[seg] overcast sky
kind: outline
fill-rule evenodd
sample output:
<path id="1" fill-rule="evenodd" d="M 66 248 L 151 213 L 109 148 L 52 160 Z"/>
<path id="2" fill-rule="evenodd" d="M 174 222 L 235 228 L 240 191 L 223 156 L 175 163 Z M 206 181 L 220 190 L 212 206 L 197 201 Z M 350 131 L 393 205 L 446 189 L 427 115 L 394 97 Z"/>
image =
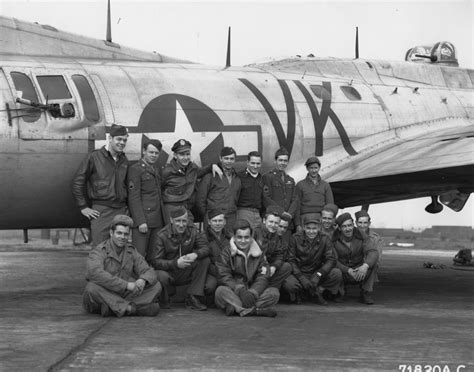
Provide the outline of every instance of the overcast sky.
<path id="1" fill-rule="evenodd" d="M 114 42 L 148 51 L 155 51 L 171 56 L 213 65 L 225 65 L 227 27 L 232 26 L 232 65 L 243 65 L 272 58 L 313 53 L 315 56 L 354 57 L 355 26 L 359 26 L 360 57 L 368 59 L 403 60 L 406 51 L 412 46 L 433 44 L 438 41 L 447 40 L 456 45 L 460 66 L 473 68 L 474 54 L 473 38 L 474 30 L 474 18 L 472 0 L 428 1 L 308 1 L 304 2 L 286 1 L 214 1 L 210 2 L 162 1 L 112 1 L 112 37 Z M 0 0 L 0 11 L 2 15 L 53 26 L 62 30 L 100 39 L 105 39 L 107 0 L 95 1 L 77 1 L 68 0 L 54 1 L 20 0 L 10 1 Z M 457 213 L 447 209 L 440 214 L 434 216 L 424 212 L 424 207 L 430 202 L 429 198 L 370 206 L 370 210 L 375 226 L 400 227 L 407 228 L 437 225 L 474 225 L 473 196 L 462 212 Z M 350 213 L 359 208 L 349 208 Z"/>

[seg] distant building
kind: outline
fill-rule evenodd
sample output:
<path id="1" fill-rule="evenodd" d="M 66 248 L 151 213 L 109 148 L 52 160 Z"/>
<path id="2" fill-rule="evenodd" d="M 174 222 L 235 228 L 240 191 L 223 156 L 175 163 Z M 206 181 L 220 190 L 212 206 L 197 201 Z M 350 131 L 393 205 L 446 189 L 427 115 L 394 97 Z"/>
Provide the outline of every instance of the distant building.
<path id="1" fill-rule="evenodd" d="M 410 239 L 417 235 L 417 234 L 413 232 L 408 230 L 404 230 L 400 228 L 374 228 L 372 230 L 381 236 L 385 238 L 391 237 L 397 239 Z"/>
<path id="2" fill-rule="evenodd" d="M 435 239 L 450 239 L 469 240 L 474 239 L 474 229 L 469 226 L 433 226 L 420 232 L 418 232 L 396 228 L 374 228 L 373 230 L 383 237 L 391 237 L 397 239 L 413 239 L 417 237 L 421 237 Z"/>
<path id="3" fill-rule="evenodd" d="M 444 226 L 438 225 L 440 226 L 432 226 L 431 229 L 425 229 L 430 230 L 436 235 L 442 238 L 471 239 L 474 235 L 474 230 L 469 226 Z"/>

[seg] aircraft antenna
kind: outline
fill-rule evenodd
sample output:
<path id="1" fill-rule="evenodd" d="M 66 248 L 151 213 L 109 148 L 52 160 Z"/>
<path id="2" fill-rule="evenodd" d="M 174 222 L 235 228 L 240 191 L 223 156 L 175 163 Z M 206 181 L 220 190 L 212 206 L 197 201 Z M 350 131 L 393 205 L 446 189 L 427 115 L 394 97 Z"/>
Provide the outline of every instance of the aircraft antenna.
<path id="1" fill-rule="evenodd" d="M 231 50 L 231 28 L 229 25 L 228 31 L 228 35 L 227 50 L 226 63 L 226 67 L 230 67 L 231 65 Z"/>
<path id="2" fill-rule="evenodd" d="M 359 48 L 358 31 L 358 27 L 356 27 L 356 31 L 355 48 L 355 59 L 358 59 L 359 57 Z"/>
<path id="3" fill-rule="evenodd" d="M 110 4 L 110 0 L 108 0 L 107 15 L 107 24 L 106 37 L 106 41 L 111 42 L 112 42 L 111 29 L 111 19 Z"/>

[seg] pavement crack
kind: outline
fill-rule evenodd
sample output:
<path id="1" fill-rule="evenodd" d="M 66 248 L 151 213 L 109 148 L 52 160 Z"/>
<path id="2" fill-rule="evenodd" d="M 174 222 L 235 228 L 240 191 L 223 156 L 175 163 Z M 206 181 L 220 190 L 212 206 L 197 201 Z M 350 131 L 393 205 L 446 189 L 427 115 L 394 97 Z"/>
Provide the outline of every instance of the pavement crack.
<path id="1" fill-rule="evenodd" d="M 90 342 L 96 335 L 100 333 L 105 326 L 109 324 L 112 319 L 108 319 L 103 323 L 96 329 L 89 334 L 83 341 L 83 342 L 73 348 L 61 359 L 49 367 L 47 371 L 50 372 L 59 371 L 66 364 L 76 356 L 78 352 L 82 351 Z"/>

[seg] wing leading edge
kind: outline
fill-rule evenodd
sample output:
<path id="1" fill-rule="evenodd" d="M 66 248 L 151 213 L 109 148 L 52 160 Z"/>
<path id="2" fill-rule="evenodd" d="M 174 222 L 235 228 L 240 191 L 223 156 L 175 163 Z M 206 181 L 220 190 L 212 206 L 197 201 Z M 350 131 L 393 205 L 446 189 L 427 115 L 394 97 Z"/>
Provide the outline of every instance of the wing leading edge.
<path id="1" fill-rule="evenodd" d="M 408 139 L 381 149 L 371 156 L 364 156 L 363 152 L 349 166 L 333 169 L 327 177 L 330 182 L 337 201 L 341 207 L 345 207 L 386 202 L 441 194 L 457 190 L 463 193 L 470 193 L 474 191 L 474 124 L 470 126 L 436 135 L 431 133 L 429 137 L 422 136 Z"/>

